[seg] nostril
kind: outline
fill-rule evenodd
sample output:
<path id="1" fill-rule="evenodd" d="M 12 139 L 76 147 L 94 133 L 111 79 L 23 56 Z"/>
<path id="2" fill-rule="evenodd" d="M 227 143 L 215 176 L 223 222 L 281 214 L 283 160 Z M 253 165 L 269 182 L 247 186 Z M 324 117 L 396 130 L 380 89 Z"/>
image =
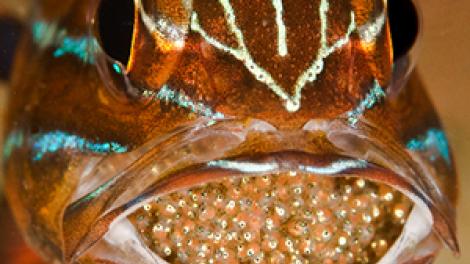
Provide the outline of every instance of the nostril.
<path id="1" fill-rule="evenodd" d="M 418 34 L 419 26 L 419 22 L 417 12 L 415 7 L 411 0 L 394 0 L 392 1 L 388 1 L 388 15 L 389 19 L 392 38 L 392 43 L 394 51 L 394 56 L 395 60 L 396 60 L 406 54 L 413 46 L 416 40 Z"/>
<path id="2" fill-rule="evenodd" d="M 412 202 L 399 192 L 387 186 L 359 178 L 349 177 L 331 178 L 302 173 L 291 172 L 277 174 L 238 178 L 229 178 L 158 197 L 131 215 L 130 219 L 142 236 L 148 247 L 170 263 L 286 263 L 290 259 L 313 263 L 375 263 L 386 253 L 400 234 L 411 210 Z"/>

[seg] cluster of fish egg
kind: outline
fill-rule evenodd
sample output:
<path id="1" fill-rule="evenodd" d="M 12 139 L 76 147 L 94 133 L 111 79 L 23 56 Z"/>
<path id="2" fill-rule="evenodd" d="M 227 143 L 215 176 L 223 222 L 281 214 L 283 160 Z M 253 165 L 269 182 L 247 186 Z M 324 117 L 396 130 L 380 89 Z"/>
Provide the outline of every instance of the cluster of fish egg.
<path id="1" fill-rule="evenodd" d="M 356 178 L 330 178 L 292 172 L 288 173 L 254 177 L 230 178 L 159 197 L 152 202 L 145 205 L 130 217 L 149 247 L 156 253 L 170 263 L 341 263 L 374 263 L 384 255 L 399 235 L 412 206 L 411 202 L 400 193 L 387 186 Z"/>

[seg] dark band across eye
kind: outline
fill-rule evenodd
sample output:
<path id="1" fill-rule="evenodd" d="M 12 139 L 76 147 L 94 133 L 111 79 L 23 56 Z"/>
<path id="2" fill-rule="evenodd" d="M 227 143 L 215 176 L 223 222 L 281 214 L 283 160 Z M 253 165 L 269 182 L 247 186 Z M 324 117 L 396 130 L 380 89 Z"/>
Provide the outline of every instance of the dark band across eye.
<path id="1" fill-rule="evenodd" d="M 11 67 L 13 62 L 13 57 L 15 49 L 20 37 L 21 33 L 22 27 L 19 21 L 17 21 L 12 18 L 0 17 L 0 62 L 0 80 L 9 78 L 10 74 Z"/>
<path id="2" fill-rule="evenodd" d="M 134 27 L 134 17 L 135 15 L 134 0 L 102 0 L 97 14 L 98 26 L 98 31 L 101 45 L 105 52 L 112 58 L 119 61 L 124 65 L 127 65 L 130 56 L 131 50 Z"/>
<path id="3" fill-rule="evenodd" d="M 397 59 L 401 57 L 407 53 L 413 46 L 418 34 L 419 24 L 416 8 L 415 7 L 411 0 L 393 0 L 388 2 L 388 14 L 390 23 L 392 39 L 393 43 L 394 54 L 394 58 Z"/>

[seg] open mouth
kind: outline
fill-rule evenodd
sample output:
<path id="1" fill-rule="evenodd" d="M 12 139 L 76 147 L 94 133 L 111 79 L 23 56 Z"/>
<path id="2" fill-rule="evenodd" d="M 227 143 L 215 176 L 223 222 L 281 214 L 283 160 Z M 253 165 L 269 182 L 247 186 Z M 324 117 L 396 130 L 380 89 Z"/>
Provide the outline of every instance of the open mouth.
<path id="1" fill-rule="evenodd" d="M 101 186 L 94 192 L 74 202 L 65 216 L 68 226 L 67 234 L 81 239 L 78 244 L 70 244 L 71 259 L 104 260 L 114 263 L 130 263 L 137 259 L 140 263 L 404 263 L 412 257 L 429 256 L 428 249 L 438 247 L 437 238 L 432 234 L 433 223 L 439 223 L 439 216 L 429 209 L 425 199 L 413 185 L 394 171 L 370 161 L 334 153 L 334 149 L 295 150 L 307 145 L 297 134 L 293 134 L 298 140 L 291 141 L 288 136 L 278 137 L 262 135 L 274 143 L 265 149 L 258 147 L 266 142 L 251 139 L 262 152 L 245 152 L 242 144 L 237 154 L 223 155 L 190 156 L 187 152 L 198 150 L 209 141 L 228 148 L 230 143 L 237 146 L 244 138 L 229 137 L 211 128 L 215 136 L 191 137 L 194 141 L 184 145 L 185 155 L 180 155 L 179 148 L 171 147 L 166 151 L 147 151 L 122 174 Z M 201 158 L 190 162 L 177 162 L 180 157 Z M 314 139 L 322 139 L 316 134 L 312 134 Z M 221 148 L 213 148 L 217 153 L 221 152 Z"/>
<path id="2" fill-rule="evenodd" d="M 400 234 L 412 207 L 412 202 L 399 192 L 385 185 L 354 177 L 337 177 L 333 178 L 304 173 L 290 172 L 258 176 L 230 177 L 156 197 L 128 217 L 138 231 L 149 248 L 170 263 L 376 263 L 388 250 Z"/>

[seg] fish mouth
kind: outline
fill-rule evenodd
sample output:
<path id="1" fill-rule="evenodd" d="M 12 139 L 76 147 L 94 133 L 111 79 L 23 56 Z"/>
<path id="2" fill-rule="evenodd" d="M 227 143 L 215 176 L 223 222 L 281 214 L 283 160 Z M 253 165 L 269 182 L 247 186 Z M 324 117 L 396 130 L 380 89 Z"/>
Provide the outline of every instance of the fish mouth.
<path id="1" fill-rule="evenodd" d="M 169 263 L 369 263 L 377 263 L 392 246 L 401 233 L 414 203 L 400 192 L 382 183 L 356 176 L 353 170 L 366 168 L 363 161 L 342 160 L 327 166 L 300 166 L 302 170 L 281 170 L 272 162 L 212 162 L 207 165 L 218 169 L 203 169 L 198 172 L 193 171 L 178 175 L 157 187 L 154 191 L 163 195 L 154 196 L 128 217 L 147 247 Z M 277 153 L 269 155 L 268 160 L 280 159 L 284 162 L 292 158 L 298 162 L 302 153 Z M 260 172 L 253 175 L 253 171 L 275 169 L 276 172 Z M 241 175 L 240 170 L 249 170 Z"/>
<path id="2" fill-rule="evenodd" d="M 243 152 L 239 155 L 226 156 L 222 159 L 210 158 L 206 161 L 176 169 L 148 185 L 136 196 L 123 203 L 115 203 L 123 198 L 105 201 L 108 210 L 98 209 L 94 216 L 93 209 L 101 203 L 95 197 L 102 197 L 106 192 L 74 202 L 65 212 L 65 235 L 78 237 L 76 245 L 68 245 L 71 259 L 89 259 L 122 263 L 133 262 L 150 263 L 393 263 L 398 259 L 406 261 L 415 256 L 428 257 L 430 246 L 438 250 L 440 243 L 432 231 L 436 217 L 414 185 L 391 170 L 360 158 L 329 152 L 315 153 L 303 150 L 285 150 L 281 150 L 252 153 Z M 85 233 L 76 234 L 82 225 L 89 227 Z M 116 182 L 106 183 L 101 189 L 117 186 Z M 87 225 L 87 218 L 97 218 Z M 111 202 L 118 206 L 108 206 Z"/>
<path id="3" fill-rule="evenodd" d="M 395 255 L 402 253 L 394 244 L 402 237 L 406 237 L 404 230 L 419 223 L 426 226 L 414 238 L 419 240 L 429 235 L 431 228 L 427 214 L 416 207 L 414 202 L 398 189 L 390 186 L 392 175 L 386 170 L 363 161 L 341 157 L 314 156 L 309 153 L 291 152 L 271 153 L 262 156 L 219 161 L 214 161 L 176 173 L 150 187 L 137 199 L 109 214 L 117 217 L 110 222 L 109 228 L 103 238 L 87 253 L 96 256 L 102 255 L 103 248 L 115 247 L 129 249 L 129 245 L 145 248 L 139 257 L 146 263 L 286 263 L 370 263 L 377 263 L 388 254 Z M 406 189 L 406 183 L 394 180 L 395 186 Z M 412 223 L 406 226 L 412 216 Z"/>

